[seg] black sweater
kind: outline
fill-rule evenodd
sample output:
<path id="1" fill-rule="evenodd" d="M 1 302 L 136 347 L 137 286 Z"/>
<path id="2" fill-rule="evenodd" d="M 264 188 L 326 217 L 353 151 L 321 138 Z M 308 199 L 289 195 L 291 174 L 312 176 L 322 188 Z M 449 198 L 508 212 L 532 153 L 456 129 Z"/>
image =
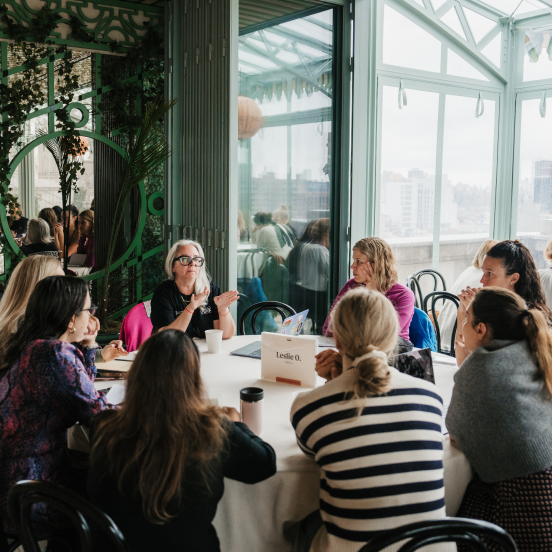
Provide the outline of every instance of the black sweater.
<path id="1" fill-rule="evenodd" d="M 91 501 L 111 517 L 126 538 L 132 552 L 151 552 L 185 550 L 189 552 L 220 552 L 220 543 L 212 522 L 215 516 L 218 503 L 224 492 L 224 477 L 251 484 L 265 480 L 276 473 L 276 458 L 273 448 L 254 434 L 242 423 L 229 423 L 227 446 L 209 484 L 210 492 L 195 482 L 199 479 L 190 472 L 182 484 L 182 501 L 168 511 L 176 516 L 163 525 L 152 524 L 143 516 L 141 499 L 135 491 L 137 485 L 135 481 L 127 482 L 124 495 L 118 491 L 116 480 L 107 474 L 107 459 L 102 452 L 94 448 L 94 426 L 92 430 L 92 447 L 91 464 L 88 481 L 88 491 Z M 97 535 L 96 549 L 106 552 L 113 550 L 104 538 Z M 96 419 L 111 415 L 110 410 L 99 414 Z"/>

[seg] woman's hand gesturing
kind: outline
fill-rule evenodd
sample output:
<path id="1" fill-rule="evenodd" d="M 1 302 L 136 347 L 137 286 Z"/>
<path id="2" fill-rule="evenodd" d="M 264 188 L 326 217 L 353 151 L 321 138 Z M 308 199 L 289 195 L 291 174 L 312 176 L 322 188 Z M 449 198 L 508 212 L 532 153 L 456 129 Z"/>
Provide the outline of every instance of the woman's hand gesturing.
<path id="1" fill-rule="evenodd" d="M 327 349 L 316 355 L 316 360 L 315 369 L 318 375 L 328 381 L 333 379 L 341 375 L 343 370 L 342 365 L 342 357 L 338 352 L 332 349 Z"/>
<path id="2" fill-rule="evenodd" d="M 239 297 L 237 291 L 228 291 L 214 298 L 214 301 L 220 313 L 224 315 L 227 313 L 227 309 L 236 301 L 237 301 Z"/>
<path id="3" fill-rule="evenodd" d="M 198 295 L 192 294 L 188 310 L 194 311 L 203 304 L 204 300 L 209 294 L 209 287 L 206 287 L 202 293 Z"/>
<path id="4" fill-rule="evenodd" d="M 468 286 L 467 288 L 462 290 L 458 296 L 460 300 L 460 305 L 459 310 L 463 313 L 465 313 L 469 304 L 475 296 L 475 295 L 480 288 L 472 288 Z"/>

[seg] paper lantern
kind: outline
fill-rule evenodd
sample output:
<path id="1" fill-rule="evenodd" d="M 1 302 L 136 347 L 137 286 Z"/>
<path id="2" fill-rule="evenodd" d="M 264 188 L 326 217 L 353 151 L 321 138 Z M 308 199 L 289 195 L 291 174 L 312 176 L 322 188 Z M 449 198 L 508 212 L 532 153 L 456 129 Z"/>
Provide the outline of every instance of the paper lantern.
<path id="1" fill-rule="evenodd" d="M 77 157 L 84 155 L 89 148 L 89 143 L 87 138 L 81 136 L 77 138 L 80 144 L 80 146 L 76 148 L 76 155 L 73 155 L 74 152 L 69 153 L 70 157 L 76 156 Z M 61 145 L 61 149 L 65 152 L 70 147 L 66 139 L 64 139 Z"/>
<path id="2" fill-rule="evenodd" d="M 238 98 L 238 139 L 249 139 L 256 135 L 263 125 L 263 116 L 260 108 L 255 101 L 250 98 L 239 95 Z"/>

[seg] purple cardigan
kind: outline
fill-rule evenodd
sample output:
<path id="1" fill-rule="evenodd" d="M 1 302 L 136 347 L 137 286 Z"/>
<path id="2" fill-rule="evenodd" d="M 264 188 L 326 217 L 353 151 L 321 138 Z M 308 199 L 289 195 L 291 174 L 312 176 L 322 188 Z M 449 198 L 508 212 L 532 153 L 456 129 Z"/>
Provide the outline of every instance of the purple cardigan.
<path id="1" fill-rule="evenodd" d="M 80 236 L 78 243 L 77 254 L 85 254 L 87 255 L 84 266 L 92 268 L 94 265 L 94 234 L 84 236 Z"/>
<path id="2" fill-rule="evenodd" d="M 13 532 L 7 511 L 6 498 L 10 487 L 20 480 L 37 480 L 50 481 L 71 487 L 73 483 L 67 449 L 67 430 L 77 422 L 90 426 L 94 415 L 107 407 L 108 403 L 103 393 L 95 390 L 93 382 L 96 376 L 95 359 L 95 349 L 80 350 L 75 345 L 52 339 L 32 341 L 24 350 L 19 359 L 0 379 L 0 517 L 4 524 L 4 530 Z"/>
<path id="3" fill-rule="evenodd" d="M 409 341 L 409 329 L 414 313 L 415 298 L 413 292 L 403 285 L 396 283 L 389 289 L 385 295 L 391 302 L 397 311 L 399 323 L 399 336 Z M 342 288 L 336 298 L 325 321 L 323 329 L 323 335 L 328 336 L 333 336 L 330 326 L 331 313 L 341 298 L 350 290 L 364 285 L 358 283 L 352 278 Z"/>

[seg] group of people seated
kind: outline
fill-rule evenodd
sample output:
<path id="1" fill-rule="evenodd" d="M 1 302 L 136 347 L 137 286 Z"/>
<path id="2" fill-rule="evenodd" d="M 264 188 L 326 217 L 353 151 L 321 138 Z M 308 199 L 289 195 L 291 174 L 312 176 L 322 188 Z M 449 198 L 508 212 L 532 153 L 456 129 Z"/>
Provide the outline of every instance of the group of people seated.
<path id="1" fill-rule="evenodd" d="M 204 338 L 207 329 L 221 329 L 226 340 L 236 333 L 229 307 L 239 299 L 236 291 L 222 291 L 209 277 L 201 244 L 183 239 L 172 246 L 166 261 L 167 280 L 155 291 L 150 308 L 154 333 L 140 347 L 128 375 L 125 400 L 118 409 L 110 406 L 103 392 L 94 389 L 95 364 L 125 354 L 119 341 L 100 350 L 95 342 L 99 326 L 85 281 L 63 275 L 58 259 L 33 255 L 17 265 L 0 304 L 0 497 L 0 517 L 6 532 L 14 532 L 5 506 L 8 489 L 19 479 L 53 480 L 87 496 L 114 520 L 134 551 L 174 550 L 186 541 L 188 550 L 219 551 L 221 546 L 212 522 L 224 490 L 223 477 L 256 484 L 276 473 L 276 455 L 271 446 L 249 430 L 235 409 L 213 406 L 207 399 L 200 372 L 200 357 L 192 338 Z M 443 402 L 434 384 L 404 374 L 389 366 L 389 358 L 400 347 L 410 347 L 408 329 L 414 313 L 414 293 L 399 283 L 392 248 L 381 238 L 364 238 L 353 246 L 352 279 L 345 284 L 329 311 L 323 332 L 334 337 L 336 347 L 316 355 L 316 372 L 328 383 L 295 397 L 290 416 L 300 449 L 320 466 L 320 507 L 301 522 L 295 546 L 300 551 L 358 550 L 377 533 L 409 523 L 445 517 L 442 426 Z M 509 531 L 521 551 L 552 550 L 552 359 L 551 312 L 546 305 L 536 266 L 527 248 L 517 240 L 491 244 L 481 263 L 481 287 L 467 286 L 459 291 L 456 344 L 458 370 L 446 422 L 452 442 L 466 455 L 476 474 L 464 497 L 459 516 L 492 521 Z M 67 447 L 67 430 L 77 422 L 90 427 L 91 459 L 89 471 L 74 463 Z M 47 511 L 36 511 L 36 520 L 72 538 L 67 528 Z M 98 550 L 111 550 L 105 541 Z"/>
<path id="2" fill-rule="evenodd" d="M 29 219 L 23 217 L 21 206 L 17 204 L 11 204 L 11 209 L 14 213 L 8 217 L 8 223 L 11 232 L 25 256 L 38 255 L 46 255 L 62 259 L 65 254 L 65 237 L 68 237 L 67 255 L 69 259 L 73 254 L 84 254 L 85 258 L 82 266 L 90 269 L 94 267 L 94 212 L 93 208 L 81 212 L 73 205 L 69 205 L 63 210 L 58 206 L 42 208 L 39 213 L 37 218 Z"/>

